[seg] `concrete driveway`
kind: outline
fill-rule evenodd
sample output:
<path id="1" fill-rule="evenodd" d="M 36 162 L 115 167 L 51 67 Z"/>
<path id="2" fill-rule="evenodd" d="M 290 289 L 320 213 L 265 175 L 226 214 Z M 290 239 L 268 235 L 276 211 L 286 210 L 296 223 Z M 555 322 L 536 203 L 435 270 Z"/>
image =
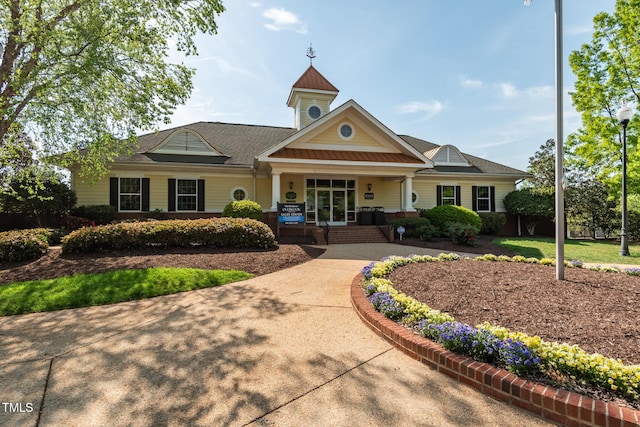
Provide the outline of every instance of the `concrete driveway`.
<path id="1" fill-rule="evenodd" d="M 350 306 L 349 287 L 352 279 L 367 262 L 389 254 L 431 253 L 435 251 L 389 244 L 370 245 L 331 245 L 322 257 L 283 271 L 219 287 L 115 305 L 0 318 L 0 426 L 157 426 L 161 425 L 190 426 L 404 426 L 549 426 L 548 422 L 494 400 L 433 371 L 397 351 L 362 324 Z"/>

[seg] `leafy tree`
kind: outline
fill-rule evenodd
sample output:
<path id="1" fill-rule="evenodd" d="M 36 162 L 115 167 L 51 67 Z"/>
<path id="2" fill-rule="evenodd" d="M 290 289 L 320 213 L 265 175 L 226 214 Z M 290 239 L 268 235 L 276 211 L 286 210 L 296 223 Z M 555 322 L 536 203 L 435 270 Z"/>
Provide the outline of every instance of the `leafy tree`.
<path id="1" fill-rule="evenodd" d="M 532 235 L 535 233 L 535 227 L 538 221 L 545 218 L 551 218 L 554 214 L 554 192 L 549 189 L 539 189 L 526 188 L 518 190 L 512 191 L 505 196 L 504 203 L 505 207 L 509 213 L 523 217 L 525 221 L 525 225 L 529 234 Z"/>
<path id="2" fill-rule="evenodd" d="M 640 0 L 617 0 L 614 14 L 600 13 L 594 19 L 594 32 L 591 43 L 585 44 L 578 50 L 571 53 L 569 61 L 576 78 L 575 89 L 571 94 L 574 106 L 582 115 L 582 127 L 575 133 L 569 136 L 567 144 L 572 150 L 581 166 L 588 169 L 595 168 L 600 179 L 606 184 L 616 189 L 620 189 L 621 173 L 621 148 L 622 140 L 621 127 L 616 117 L 617 109 L 625 102 L 635 104 L 640 102 L 640 19 Z M 636 171 L 640 170 L 640 154 L 637 150 L 637 138 L 640 120 L 636 117 L 630 121 L 627 131 L 629 151 L 628 155 L 630 192 L 640 192 L 640 180 Z"/>
<path id="3" fill-rule="evenodd" d="M 590 232 L 592 237 L 595 238 L 597 230 L 601 230 L 607 238 L 620 226 L 620 215 L 616 210 L 617 202 L 609 194 L 609 189 L 605 184 L 598 180 L 594 179 L 584 179 L 576 183 L 567 192 L 567 207 L 568 215 L 576 225 L 587 228 Z"/>
<path id="4" fill-rule="evenodd" d="M 7 137 L 15 123 L 31 131 L 33 137 L 44 149 L 44 155 L 57 154 L 56 162 L 61 165 L 79 164 L 84 175 L 94 180 L 106 171 L 104 163 L 134 146 L 136 132 L 151 130 L 161 122 L 168 123 L 170 115 L 176 106 L 186 101 L 192 89 L 193 70 L 181 64 L 169 64 L 167 58 L 171 43 L 175 42 L 177 50 L 187 55 L 197 54 L 194 38 L 197 33 L 216 34 L 217 28 L 214 18 L 224 10 L 220 0 L 108 0 L 97 2 L 86 0 L 51 0 L 34 2 L 27 0 L 6 0 L 0 5 L 0 158 L 6 157 L 15 147 L 15 140 Z"/>
<path id="5" fill-rule="evenodd" d="M 534 177 L 528 178 L 526 181 L 529 186 L 540 188 L 549 187 L 555 187 L 555 139 L 548 139 L 544 144 L 540 146 L 539 150 L 535 152 L 533 156 L 529 158 L 529 166 L 527 170 Z"/>
<path id="6" fill-rule="evenodd" d="M 75 193 L 71 190 L 67 184 L 62 181 L 60 176 L 50 176 L 43 180 L 34 174 L 33 175 L 14 178 L 10 184 L 11 192 L 6 192 L 0 195 L 0 205 L 4 212 L 13 213 L 18 213 L 35 217 L 39 225 L 41 225 L 40 217 L 46 215 L 59 215 L 67 213 L 75 204 L 77 199 Z"/>

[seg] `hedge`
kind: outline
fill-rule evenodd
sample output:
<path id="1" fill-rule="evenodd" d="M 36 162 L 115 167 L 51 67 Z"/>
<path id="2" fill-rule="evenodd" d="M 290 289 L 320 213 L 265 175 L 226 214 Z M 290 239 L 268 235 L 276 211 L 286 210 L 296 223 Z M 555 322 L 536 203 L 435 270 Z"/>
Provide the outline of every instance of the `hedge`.
<path id="1" fill-rule="evenodd" d="M 229 218 L 212 218 L 193 220 L 175 220 L 120 223 L 94 227 L 86 227 L 71 233 L 62 239 L 62 253 L 70 253 L 144 248 L 150 246 L 179 247 L 190 247 L 200 245 L 216 247 L 255 248 L 268 248 L 275 245 L 275 237 L 271 229 L 264 223 L 251 219 Z"/>
<path id="2" fill-rule="evenodd" d="M 3 232 L 0 233 L 0 262 L 16 262 L 37 259 L 46 254 L 49 247 L 48 240 L 51 235 L 51 231 L 45 228 L 37 228 L 35 229 L 18 230 Z"/>
<path id="3" fill-rule="evenodd" d="M 263 219 L 263 214 L 261 205 L 254 201 L 248 200 L 244 200 L 240 201 L 233 201 L 226 205 L 223 210 L 222 217 L 245 218 L 250 218 L 255 220 L 262 221 Z"/>
<path id="4" fill-rule="evenodd" d="M 448 223 L 455 222 L 471 225 L 478 230 L 482 228 L 482 221 L 479 215 L 475 212 L 462 206 L 448 205 L 442 205 L 426 210 L 422 210 L 419 216 L 429 219 L 432 225 L 438 228 L 442 232 L 446 234 L 447 233 Z"/>

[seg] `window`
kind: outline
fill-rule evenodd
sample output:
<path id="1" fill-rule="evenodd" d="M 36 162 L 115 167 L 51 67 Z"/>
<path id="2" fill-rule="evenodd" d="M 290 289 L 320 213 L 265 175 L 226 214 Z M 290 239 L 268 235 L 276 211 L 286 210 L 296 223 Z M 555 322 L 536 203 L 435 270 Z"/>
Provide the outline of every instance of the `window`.
<path id="1" fill-rule="evenodd" d="M 487 186 L 478 186 L 476 189 L 476 204 L 478 212 L 487 212 L 491 211 L 491 206 L 490 199 L 491 201 L 490 192 L 490 188 Z"/>
<path id="2" fill-rule="evenodd" d="M 231 197 L 232 201 L 240 201 L 248 199 L 247 195 L 247 191 L 245 188 L 241 187 L 236 187 L 231 190 Z"/>
<path id="3" fill-rule="evenodd" d="M 119 178 L 119 211 L 142 211 L 142 187 L 140 178 Z"/>
<path id="4" fill-rule="evenodd" d="M 441 201 L 440 205 L 456 205 L 456 187 L 451 185 L 445 185 L 441 186 L 442 190 Z"/>
<path id="5" fill-rule="evenodd" d="M 412 192 L 412 205 L 414 205 L 419 201 L 419 197 L 417 192 L 413 191 Z"/>
<path id="6" fill-rule="evenodd" d="M 308 108 L 308 114 L 310 118 L 315 120 L 321 116 L 321 110 L 317 105 L 313 105 Z"/>
<path id="7" fill-rule="evenodd" d="M 177 179 L 177 211 L 197 211 L 197 180 L 185 180 Z"/>
<path id="8" fill-rule="evenodd" d="M 496 210 L 495 201 L 495 186 L 472 186 L 472 209 L 477 212 L 493 212 Z"/>
<path id="9" fill-rule="evenodd" d="M 350 139 L 352 138 L 354 133 L 353 129 L 350 125 L 345 123 L 339 126 L 339 136 L 344 139 Z"/>

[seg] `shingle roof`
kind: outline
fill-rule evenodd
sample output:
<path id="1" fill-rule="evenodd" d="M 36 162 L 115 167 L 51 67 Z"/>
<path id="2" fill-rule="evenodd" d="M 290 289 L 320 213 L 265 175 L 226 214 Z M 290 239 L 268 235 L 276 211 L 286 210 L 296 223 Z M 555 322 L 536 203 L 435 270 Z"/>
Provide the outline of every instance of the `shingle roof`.
<path id="1" fill-rule="evenodd" d="M 293 88 L 308 89 L 321 90 L 335 92 L 340 91 L 332 84 L 319 72 L 312 66 L 311 65 L 302 75 L 293 85 Z"/>
<path id="2" fill-rule="evenodd" d="M 138 137 L 139 147 L 132 156 L 122 156 L 115 161 L 153 163 L 157 162 L 153 154 L 148 155 L 152 150 L 163 142 L 172 134 L 178 131 L 191 130 L 196 132 L 206 140 L 215 149 L 228 158 L 222 162 L 226 165 L 233 165 L 252 166 L 254 161 L 255 157 L 295 134 L 298 130 L 294 128 L 212 122 L 199 122 L 144 135 Z M 465 158 L 474 166 L 470 168 L 457 168 L 453 169 L 443 166 L 432 169 L 424 169 L 420 174 L 455 173 L 478 173 L 504 175 L 527 176 L 528 173 L 500 164 L 464 153 Z M 289 157 L 295 154 L 313 159 L 371 161 L 390 161 L 388 156 L 383 159 L 356 158 L 354 154 L 349 154 L 346 158 L 343 151 L 330 151 L 319 153 L 308 153 L 312 150 L 297 150 L 286 148 L 279 151 L 278 157 Z M 417 138 L 405 135 L 398 136 L 421 153 L 441 147 L 436 144 Z M 202 163 L 212 163 L 212 159 L 208 161 Z M 403 161 L 396 158 L 392 161 Z M 409 162 L 407 158 L 403 160 Z"/>
<path id="3" fill-rule="evenodd" d="M 478 173 L 504 175 L 514 175 L 524 177 L 529 175 L 526 172 L 497 163 L 464 153 L 462 153 L 472 166 L 471 168 L 458 167 L 438 166 L 433 169 L 426 169 L 420 172 L 425 174 L 442 172 L 449 173 Z M 441 147 L 439 145 L 413 137 L 404 135 L 398 135 L 405 141 L 421 152 L 425 153 Z"/>
<path id="4" fill-rule="evenodd" d="M 202 136 L 211 146 L 224 155 L 230 157 L 223 163 L 229 165 L 252 165 L 255 156 L 294 134 L 298 129 L 292 128 L 223 123 L 219 122 L 198 122 L 195 123 L 144 135 L 138 137 L 139 147 L 132 156 L 118 158 L 119 161 L 152 162 L 154 161 L 146 154 L 165 140 L 174 132 L 182 130 L 193 130 Z"/>

